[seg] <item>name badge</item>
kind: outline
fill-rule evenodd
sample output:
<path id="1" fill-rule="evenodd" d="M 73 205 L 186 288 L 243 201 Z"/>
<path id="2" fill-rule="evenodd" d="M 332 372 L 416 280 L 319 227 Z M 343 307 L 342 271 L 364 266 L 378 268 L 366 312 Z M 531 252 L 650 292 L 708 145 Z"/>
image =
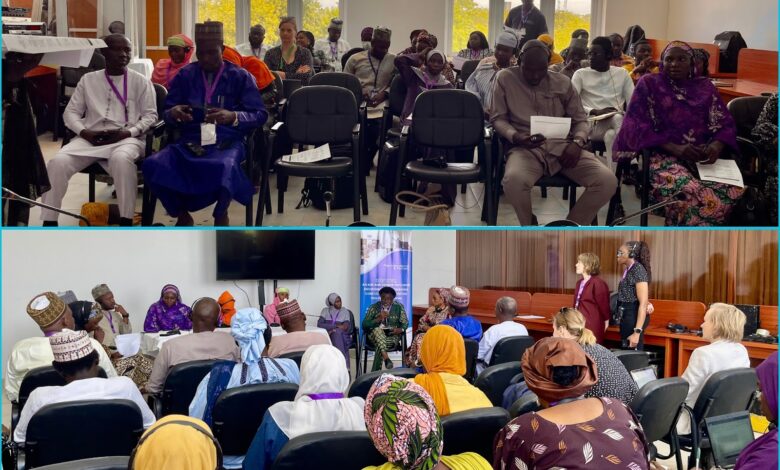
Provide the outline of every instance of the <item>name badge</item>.
<path id="1" fill-rule="evenodd" d="M 201 123 L 201 146 L 212 145 L 217 143 L 216 125 L 213 123 Z"/>
<path id="2" fill-rule="evenodd" d="M 526 35 L 526 28 L 524 27 L 520 29 L 518 33 L 521 38 L 524 38 Z"/>

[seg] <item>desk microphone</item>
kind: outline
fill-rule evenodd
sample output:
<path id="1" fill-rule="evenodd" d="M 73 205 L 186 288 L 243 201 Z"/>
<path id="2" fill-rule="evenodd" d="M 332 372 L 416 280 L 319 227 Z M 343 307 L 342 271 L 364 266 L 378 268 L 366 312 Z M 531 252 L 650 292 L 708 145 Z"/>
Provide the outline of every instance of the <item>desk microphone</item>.
<path id="1" fill-rule="evenodd" d="M 649 206 L 637 212 L 614 220 L 609 226 L 613 227 L 615 226 L 624 224 L 627 220 L 646 214 L 671 204 L 685 200 L 685 196 L 682 189 L 665 200 Z"/>
<path id="2" fill-rule="evenodd" d="M 22 196 L 2 186 L 2 199 L 4 200 L 21 202 L 29 206 L 36 206 L 54 211 L 61 214 L 67 215 L 80 220 L 87 226 L 91 226 L 90 220 L 80 215 L 63 210 Z"/>
<path id="3" fill-rule="evenodd" d="M 325 227 L 329 227 L 330 223 L 331 213 L 331 202 L 333 201 L 334 195 L 332 191 L 325 191 L 323 194 L 323 199 L 325 203 L 326 209 L 326 222 Z"/>

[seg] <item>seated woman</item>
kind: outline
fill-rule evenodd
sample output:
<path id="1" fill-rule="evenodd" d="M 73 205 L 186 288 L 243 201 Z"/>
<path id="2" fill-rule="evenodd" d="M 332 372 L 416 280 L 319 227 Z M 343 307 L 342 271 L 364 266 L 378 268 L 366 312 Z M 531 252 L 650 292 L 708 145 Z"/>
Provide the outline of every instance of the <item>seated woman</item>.
<path id="1" fill-rule="evenodd" d="M 543 42 L 549 48 L 551 53 L 549 62 L 547 66 L 550 66 L 563 63 L 564 61 L 563 57 L 554 50 L 554 40 L 552 36 L 548 34 L 541 34 L 537 39 Z"/>
<path id="2" fill-rule="evenodd" d="M 301 30 L 296 35 L 296 44 L 298 47 L 307 49 L 311 52 L 313 60 L 313 66 L 315 71 L 319 70 L 322 71 L 323 64 L 327 64 L 327 59 L 323 50 L 319 50 L 315 51 L 314 48 L 315 39 L 312 32 Z"/>
<path id="3" fill-rule="evenodd" d="M 402 80 L 405 84 L 407 90 L 401 117 L 403 125 L 411 125 L 410 117 L 413 111 L 415 101 L 418 95 L 426 90 L 439 89 L 453 89 L 453 85 L 442 73 L 445 67 L 446 59 L 443 53 L 430 47 L 427 47 L 417 53 L 397 56 L 394 63 Z M 430 36 L 421 34 L 418 38 L 418 43 L 428 44 L 424 41 L 430 41 Z"/>
<path id="4" fill-rule="evenodd" d="M 276 287 L 274 298 L 271 304 L 266 305 L 263 311 L 263 315 L 270 326 L 279 326 L 281 323 L 279 316 L 277 313 L 277 306 L 281 303 L 286 302 L 289 298 L 289 289 L 285 287 Z"/>
<path id="5" fill-rule="evenodd" d="M 458 52 L 457 57 L 463 58 L 469 60 L 479 60 L 493 55 L 493 51 L 490 50 L 489 43 L 484 33 L 478 31 L 474 31 L 469 35 L 469 39 L 467 44 L 467 48 L 463 49 Z"/>
<path id="6" fill-rule="evenodd" d="M 221 294 L 217 300 L 220 307 L 220 312 L 218 324 L 220 327 L 231 326 L 232 319 L 236 313 L 235 300 L 231 293 L 226 290 Z"/>
<path id="7" fill-rule="evenodd" d="M 425 333 L 431 328 L 450 316 L 450 309 L 446 299 L 448 295 L 448 289 L 438 289 L 431 294 L 432 304 L 420 319 L 418 325 L 418 329 L 406 355 L 405 362 L 408 367 L 416 368 L 420 366 L 419 361 L 419 349 Z"/>
<path id="8" fill-rule="evenodd" d="M 264 105 L 268 108 L 273 107 L 277 100 L 277 91 L 275 85 L 275 77 L 266 64 L 261 60 L 254 56 L 242 56 L 237 49 L 229 46 L 225 46 L 223 52 L 223 59 L 236 65 L 242 68 L 251 74 L 255 80 L 258 89 L 263 99 Z"/>
<path id="9" fill-rule="evenodd" d="M 174 414 L 166 416 L 158 420 L 155 424 L 145 431 L 133 453 L 128 468 L 135 470 L 155 470 L 163 468 L 185 468 L 195 470 L 213 470 L 217 468 L 218 456 L 214 438 L 209 426 L 201 420 L 181 415 Z"/>
<path id="10" fill-rule="evenodd" d="M 567 339 L 547 337 L 525 351 L 521 364 L 523 374 L 528 386 L 538 397 L 543 410 L 518 416 L 507 425 L 496 435 L 493 468 L 565 468 L 569 470 L 601 469 L 615 466 L 640 470 L 648 469 L 647 451 L 648 447 L 643 431 L 632 412 L 622 402 L 608 398 L 586 398 L 585 395 L 598 379 L 595 363 L 576 342 Z"/>
<path id="11" fill-rule="evenodd" d="M 471 339 L 479 342 L 483 333 L 481 323 L 467 313 L 470 300 L 470 292 L 467 288 L 460 286 L 453 286 L 449 291 L 448 302 L 452 309 L 450 318 L 441 321 L 440 324 L 451 326 L 466 339 Z"/>
<path id="12" fill-rule="evenodd" d="M 170 82 L 178 72 L 182 68 L 190 63 L 195 51 L 194 42 L 190 38 L 183 34 L 178 34 L 168 38 L 167 42 L 169 58 L 159 59 L 155 65 L 153 73 L 151 78 L 153 83 L 159 84 L 163 86 L 167 89 Z"/>
<path id="13" fill-rule="evenodd" d="M 693 49 L 694 59 L 694 65 L 698 75 L 702 77 L 709 78 L 710 75 L 709 70 L 709 62 L 710 56 L 709 52 L 704 49 L 698 48 Z"/>
<path id="14" fill-rule="evenodd" d="M 350 380 L 349 370 L 345 366 L 341 352 L 332 346 L 326 345 L 316 345 L 308 348 L 302 358 L 299 390 L 294 401 L 279 402 L 271 406 L 266 413 L 246 455 L 243 468 L 255 470 L 263 470 L 270 467 L 281 450 L 289 440 L 301 435 L 317 432 L 334 431 L 366 431 L 365 422 L 363 417 L 364 399 L 360 397 L 345 398 Z"/>
<path id="15" fill-rule="evenodd" d="M 350 369 L 350 364 L 349 349 L 352 343 L 353 326 L 351 321 L 352 313 L 349 309 L 343 308 L 342 299 L 337 293 L 330 293 L 326 299 L 326 307 L 321 311 L 317 326 L 328 331 L 332 345 L 341 351 L 345 357 L 347 369 Z"/>
<path id="16" fill-rule="evenodd" d="M 746 319 L 744 313 L 732 305 L 721 303 L 713 303 L 705 314 L 701 329 L 703 338 L 709 340 L 711 344 L 693 349 L 688 364 L 681 377 L 689 383 L 689 389 L 685 404 L 693 408 L 706 381 L 714 373 L 725 370 L 739 368 L 750 368 L 750 362 L 747 350 L 741 342 L 743 336 Z M 677 425 L 678 434 L 687 434 L 691 432 L 690 419 L 688 413 L 682 413 Z"/>
<path id="17" fill-rule="evenodd" d="M 446 416 L 452 413 L 478 408 L 492 407 L 492 404 L 483 392 L 469 383 L 463 376 L 466 372 L 465 346 L 462 337 L 453 328 L 443 325 L 438 325 L 431 328 L 426 334 L 420 350 L 420 359 L 426 372 L 415 376 L 414 381 L 425 389 L 432 397 L 440 416 Z"/>
<path id="18" fill-rule="evenodd" d="M 637 83 L 639 79 L 645 75 L 657 73 L 659 72 L 659 66 L 658 62 L 654 61 L 652 57 L 653 50 L 651 44 L 645 40 L 640 40 L 634 44 L 633 55 L 633 62 L 623 66 L 629 73 L 635 84 Z"/>
<path id="19" fill-rule="evenodd" d="M 693 63 L 693 49 L 685 42 L 673 41 L 665 49 L 661 58 L 661 73 L 649 75 L 638 82 L 613 148 L 615 159 L 632 158 L 644 149 L 650 149 L 653 153 L 650 162 L 650 191 L 651 203 L 662 201 L 681 191 L 685 199 L 665 207 L 666 225 L 722 225 L 726 223 L 734 205 L 745 190 L 735 186 L 698 180 L 695 163 L 714 163 L 727 150 L 737 151 L 735 122 L 711 81 L 697 75 Z"/>
<path id="20" fill-rule="evenodd" d="M 424 469 L 487 470 L 491 469 L 490 464 L 479 454 L 468 452 L 453 456 L 442 456 L 444 437 L 439 415 L 431 397 L 424 389 L 412 381 L 385 373 L 374 382 L 367 396 L 364 411 L 367 430 L 376 448 L 389 461 L 383 465 L 366 467 L 362 470 L 411 470 Z"/>
<path id="21" fill-rule="evenodd" d="M 401 335 L 405 334 L 408 323 L 408 318 L 404 307 L 401 303 L 395 302 L 396 293 L 393 288 L 386 286 L 381 288 L 379 292 L 380 300 L 369 307 L 362 322 L 362 328 L 367 339 L 375 349 L 374 360 L 372 366 L 372 371 L 380 370 L 383 362 L 386 368 L 391 369 L 395 366 L 388 355 L 388 351 L 398 348 L 401 341 Z"/>
<path id="22" fill-rule="evenodd" d="M 778 467 L 778 432 L 777 428 L 778 406 L 778 352 L 776 351 L 761 363 L 756 369 L 760 394 L 760 404 L 763 415 L 773 424 L 773 428 L 744 448 L 737 458 L 735 470 L 760 470 Z"/>
<path id="23" fill-rule="evenodd" d="M 296 38 L 297 26 L 295 18 L 291 17 L 282 17 L 279 26 L 280 45 L 269 49 L 265 56 L 264 61 L 271 71 L 276 71 L 282 79 L 293 79 L 300 80 L 305 85 L 314 73 L 312 55 L 308 48 L 298 47 L 295 42 Z"/>
<path id="24" fill-rule="evenodd" d="M 211 370 L 200 382 L 189 408 L 189 415 L 203 420 L 208 426 L 213 423 L 212 412 L 218 398 L 226 390 L 247 385 L 262 383 L 299 383 L 300 377 L 297 364 L 291 359 L 275 359 L 267 357 L 268 346 L 272 336 L 271 331 L 259 310 L 254 308 L 246 308 L 238 311 L 233 319 L 231 333 L 241 349 L 241 364 L 230 361 L 216 361 Z M 245 456 L 224 456 L 224 469 L 241 468 Z"/>
<path id="25" fill-rule="evenodd" d="M 180 290 L 174 285 L 170 284 L 163 287 L 160 295 L 160 299 L 149 307 L 144 323 L 144 332 L 153 332 L 166 331 L 175 329 L 184 330 L 192 330 L 192 323 L 190 319 L 191 309 L 181 301 Z"/>
<path id="26" fill-rule="evenodd" d="M 593 332 L 586 327 L 585 320 L 582 314 L 574 308 L 563 308 L 553 316 L 553 337 L 575 340 L 595 362 L 598 373 L 598 380 L 589 391 L 585 393 L 585 397 L 604 397 L 618 399 L 628 406 L 638 391 L 637 385 L 624 365 L 610 350 L 597 343 Z"/>
<path id="27" fill-rule="evenodd" d="M 774 93 L 767 101 L 751 133 L 760 150 L 761 156 L 761 165 L 766 176 L 762 194 L 767 202 L 768 225 L 774 226 L 778 224 L 778 161 L 777 157 L 778 151 L 778 93 Z"/>

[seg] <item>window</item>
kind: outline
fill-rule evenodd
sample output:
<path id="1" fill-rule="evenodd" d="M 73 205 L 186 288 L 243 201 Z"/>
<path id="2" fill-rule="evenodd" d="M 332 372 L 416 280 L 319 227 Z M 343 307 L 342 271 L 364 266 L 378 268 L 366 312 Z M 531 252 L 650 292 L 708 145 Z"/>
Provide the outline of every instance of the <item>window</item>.
<path id="1" fill-rule="evenodd" d="M 339 0 L 303 0 L 303 25 L 301 29 L 309 31 L 314 35 L 315 39 L 325 38 L 328 34 L 327 29 L 331 19 L 339 16 Z"/>
<path id="2" fill-rule="evenodd" d="M 554 23 L 554 42 L 556 51 L 566 48 L 570 44 L 572 32 L 577 29 L 584 29 L 590 32 L 591 14 L 591 0 L 557 0 L 556 5 Z"/>
<path id="3" fill-rule="evenodd" d="M 236 36 L 236 5 L 235 0 L 198 0 L 198 22 L 200 23 L 208 20 L 223 22 L 224 40 L 226 44 L 234 45 Z"/>
<path id="4" fill-rule="evenodd" d="M 257 24 L 264 26 L 266 30 L 265 40 L 263 44 L 269 47 L 279 42 L 278 27 L 280 18 L 287 15 L 287 0 L 251 0 L 250 9 L 250 26 Z"/>
<path id="5" fill-rule="evenodd" d="M 489 18 L 489 6 L 490 0 L 454 0 L 453 5 L 453 18 L 451 51 L 454 55 L 461 50 L 467 48 L 467 44 L 471 33 L 475 31 L 481 31 L 487 37 L 489 34 L 488 28 Z"/>

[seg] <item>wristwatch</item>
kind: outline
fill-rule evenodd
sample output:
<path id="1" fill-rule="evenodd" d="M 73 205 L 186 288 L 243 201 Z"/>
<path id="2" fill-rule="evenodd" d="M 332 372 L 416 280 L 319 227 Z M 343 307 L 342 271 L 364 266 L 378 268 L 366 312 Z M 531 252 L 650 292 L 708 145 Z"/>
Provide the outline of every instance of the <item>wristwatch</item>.
<path id="1" fill-rule="evenodd" d="M 634 328 L 633 331 L 633 333 L 637 334 L 641 334 L 643 331 L 643 329 L 641 328 Z"/>

